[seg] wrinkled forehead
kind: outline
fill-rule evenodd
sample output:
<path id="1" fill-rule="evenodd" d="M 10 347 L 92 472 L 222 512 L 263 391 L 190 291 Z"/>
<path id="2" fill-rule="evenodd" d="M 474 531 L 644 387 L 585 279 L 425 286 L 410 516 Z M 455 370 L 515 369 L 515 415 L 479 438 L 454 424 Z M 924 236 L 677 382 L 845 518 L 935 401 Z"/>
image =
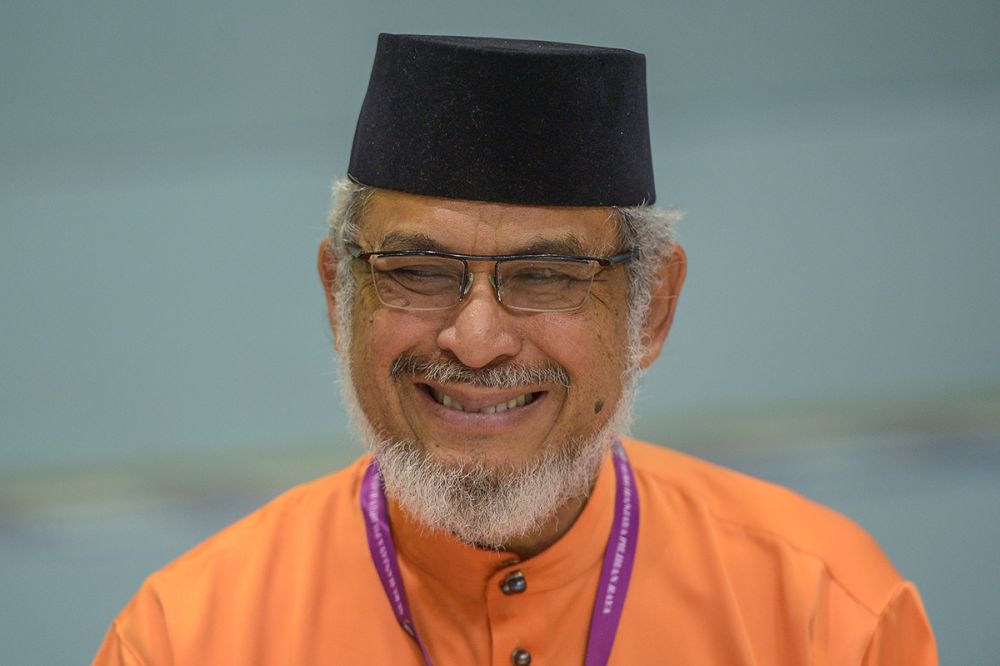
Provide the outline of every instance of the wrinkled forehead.
<path id="1" fill-rule="evenodd" d="M 377 189 L 368 201 L 359 222 L 358 244 L 367 250 L 433 250 L 472 254 L 506 254 L 545 253 L 579 255 L 598 255 L 615 251 L 619 242 L 619 217 L 615 209 L 606 207 L 531 206 L 431 197 Z"/>

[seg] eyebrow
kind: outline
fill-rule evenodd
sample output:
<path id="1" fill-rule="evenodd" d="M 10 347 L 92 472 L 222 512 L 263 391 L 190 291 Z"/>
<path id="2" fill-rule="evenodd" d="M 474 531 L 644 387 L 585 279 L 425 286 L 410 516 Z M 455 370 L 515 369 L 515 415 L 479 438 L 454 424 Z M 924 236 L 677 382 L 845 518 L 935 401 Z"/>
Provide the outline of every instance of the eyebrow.
<path id="1" fill-rule="evenodd" d="M 507 255 L 530 254 L 547 254 L 577 256 L 585 255 L 584 246 L 580 239 L 573 233 L 560 238 L 550 239 L 537 236 L 523 245 L 503 254 Z M 379 247 L 379 251 L 425 251 L 450 252 L 454 253 L 453 249 L 446 247 L 430 236 L 422 233 L 398 232 L 388 232 L 382 239 Z"/>
<path id="2" fill-rule="evenodd" d="M 383 237 L 379 246 L 379 251 L 446 251 L 440 244 L 428 235 L 420 233 L 390 232 Z"/>

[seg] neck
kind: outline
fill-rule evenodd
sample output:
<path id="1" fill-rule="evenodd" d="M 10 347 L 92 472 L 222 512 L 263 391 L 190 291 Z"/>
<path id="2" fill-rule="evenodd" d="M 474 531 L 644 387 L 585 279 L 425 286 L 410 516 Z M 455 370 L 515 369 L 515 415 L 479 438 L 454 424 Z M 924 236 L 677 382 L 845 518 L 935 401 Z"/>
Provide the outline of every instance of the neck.
<path id="1" fill-rule="evenodd" d="M 560 539 L 573 525 L 587 503 L 587 496 L 571 499 L 561 506 L 552 517 L 542 525 L 540 529 L 535 532 L 512 539 L 503 545 L 503 550 L 514 553 L 522 561 L 541 553 Z"/>
<path id="2" fill-rule="evenodd" d="M 467 545 L 484 550 L 496 550 L 512 553 L 521 561 L 539 554 L 554 544 L 569 531 L 586 506 L 590 493 L 589 491 L 586 495 L 569 500 L 559 507 L 551 518 L 542 524 L 540 528 L 527 534 L 513 538 L 496 548 L 468 542 Z M 390 522 L 398 525 L 400 520 L 413 521 L 414 518 L 394 501 L 389 501 Z"/>
<path id="3" fill-rule="evenodd" d="M 496 548 L 479 544 L 465 544 L 486 551 L 497 550 L 514 554 L 522 561 L 539 554 L 554 544 L 568 532 L 583 511 L 593 490 L 593 484 L 586 495 L 569 500 L 559 507 L 551 518 L 544 522 L 540 528 L 527 534 L 513 538 Z M 388 512 L 394 533 L 404 523 L 419 525 L 420 521 L 403 509 L 398 502 L 390 500 L 388 504 Z"/>

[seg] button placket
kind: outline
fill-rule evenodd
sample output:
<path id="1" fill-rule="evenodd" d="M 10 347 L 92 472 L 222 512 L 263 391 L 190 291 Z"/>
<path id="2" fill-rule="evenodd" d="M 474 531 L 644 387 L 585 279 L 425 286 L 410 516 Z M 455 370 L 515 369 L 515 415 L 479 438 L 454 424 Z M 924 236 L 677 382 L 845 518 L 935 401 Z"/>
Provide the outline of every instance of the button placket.
<path id="1" fill-rule="evenodd" d="M 519 560 L 511 560 L 506 562 L 496 571 L 490 582 L 486 594 L 491 633 L 492 665 L 499 666 L 506 664 L 532 664 L 533 656 L 525 646 L 530 645 L 544 635 L 546 622 L 540 606 L 529 602 L 527 592 L 527 578 L 526 573 L 530 574 L 530 564 L 526 570 Z"/>

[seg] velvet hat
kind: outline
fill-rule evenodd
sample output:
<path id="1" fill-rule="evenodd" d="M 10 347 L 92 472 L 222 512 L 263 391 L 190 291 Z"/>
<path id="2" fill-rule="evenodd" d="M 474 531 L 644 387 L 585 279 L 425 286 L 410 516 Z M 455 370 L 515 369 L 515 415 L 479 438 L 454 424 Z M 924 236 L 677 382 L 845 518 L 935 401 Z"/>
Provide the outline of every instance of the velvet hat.
<path id="1" fill-rule="evenodd" d="M 648 123 L 644 55 L 627 50 L 548 42 L 483 38 L 381 34 L 379 38 L 372 73 L 355 134 L 348 173 L 354 181 L 367 185 L 429 196 L 520 204 L 572 206 L 631 206 L 655 201 Z"/>

